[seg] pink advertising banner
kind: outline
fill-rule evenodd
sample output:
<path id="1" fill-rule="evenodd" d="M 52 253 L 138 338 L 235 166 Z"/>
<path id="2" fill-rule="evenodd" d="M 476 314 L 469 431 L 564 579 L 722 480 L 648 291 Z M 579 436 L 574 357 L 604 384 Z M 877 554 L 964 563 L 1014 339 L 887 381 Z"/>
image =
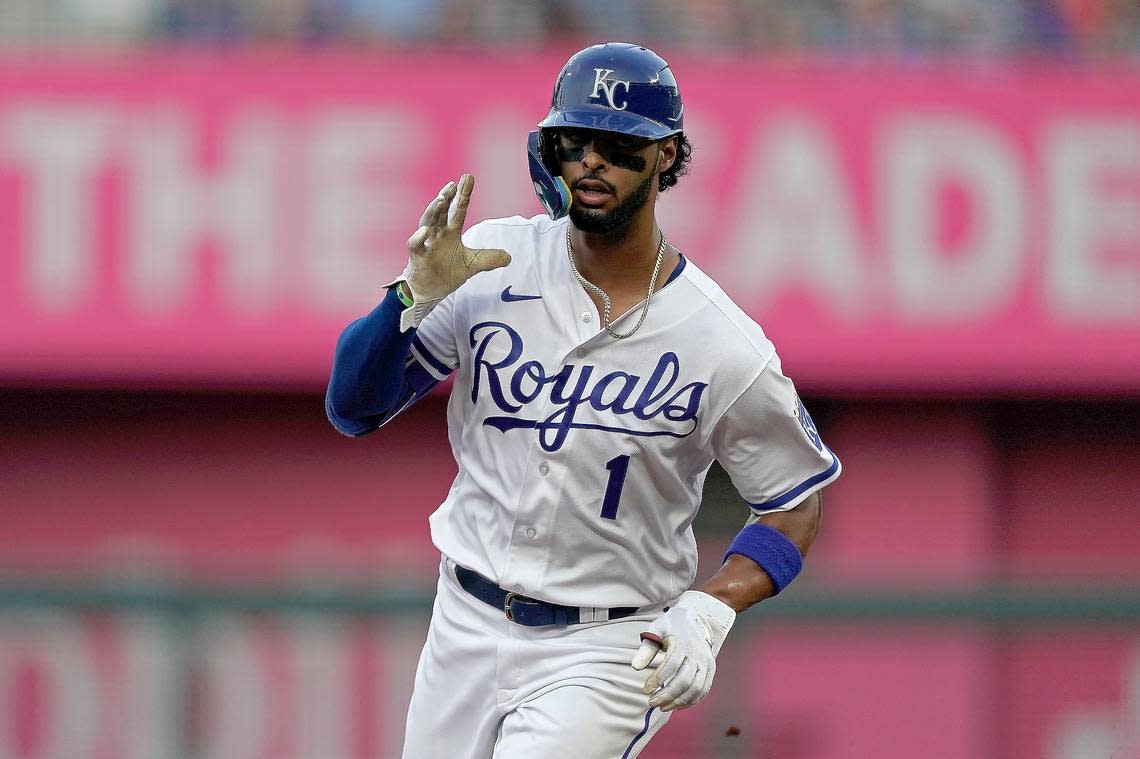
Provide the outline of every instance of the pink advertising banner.
<path id="1" fill-rule="evenodd" d="M 527 179 L 525 133 L 544 115 L 561 56 L 264 55 L 161 54 L 149 58 L 0 59 L 0 381 L 319 386 L 325 379 L 335 339 L 343 325 L 375 304 L 381 284 L 401 269 L 405 242 L 426 203 L 446 181 L 467 170 L 478 178 L 470 219 L 541 212 Z M 1134 392 L 1140 388 L 1140 73 L 1043 68 L 955 69 L 789 67 L 677 57 L 674 64 L 686 101 L 686 129 L 695 145 L 692 172 L 662 198 L 661 221 L 671 239 L 764 326 L 802 387 L 814 391 Z"/>

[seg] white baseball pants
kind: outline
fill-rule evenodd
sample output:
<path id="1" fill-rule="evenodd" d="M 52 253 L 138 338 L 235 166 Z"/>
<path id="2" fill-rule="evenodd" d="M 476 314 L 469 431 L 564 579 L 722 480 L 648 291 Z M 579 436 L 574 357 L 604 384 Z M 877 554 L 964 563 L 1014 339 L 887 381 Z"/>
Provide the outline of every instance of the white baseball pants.
<path id="1" fill-rule="evenodd" d="M 670 716 L 650 707 L 641 688 L 649 672 L 636 672 L 629 664 L 640 643 L 639 634 L 661 610 L 613 621 L 563 626 L 523 627 L 508 620 L 504 613 L 471 596 L 458 585 L 451 562 L 444 559 L 428 635 L 419 663 L 407 720 L 403 759 L 626 759 L 637 756 Z"/>

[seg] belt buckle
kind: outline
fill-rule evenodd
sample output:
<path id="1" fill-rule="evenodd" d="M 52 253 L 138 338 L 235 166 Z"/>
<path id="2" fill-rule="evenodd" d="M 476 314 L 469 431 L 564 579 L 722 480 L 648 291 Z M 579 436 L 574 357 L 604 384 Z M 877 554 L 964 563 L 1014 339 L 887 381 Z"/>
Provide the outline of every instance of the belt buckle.
<path id="1" fill-rule="evenodd" d="M 504 598 L 503 607 L 504 614 L 508 620 L 513 623 L 514 621 L 513 613 L 511 609 L 511 605 L 514 599 L 521 597 L 520 594 L 513 592 L 508 592 Z"/>

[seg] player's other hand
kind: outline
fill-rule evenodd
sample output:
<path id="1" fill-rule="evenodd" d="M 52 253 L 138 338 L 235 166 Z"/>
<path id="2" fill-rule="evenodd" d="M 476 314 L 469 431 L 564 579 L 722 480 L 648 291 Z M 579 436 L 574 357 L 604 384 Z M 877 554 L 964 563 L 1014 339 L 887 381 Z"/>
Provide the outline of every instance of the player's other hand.
<path id="1" fill-rule="evenodd" d="M 403 280 L 414 302 L 401 316 L 401 329 L 405 330 L 418 325 L 431 309 L 475 274 L 507 265 L 511 260 L 508 252 L 497 249 L 473 249 L 465 246 L 461 238 L 475 179 L 469 174 L 463 174 L 457 184 L 450 181 L 428 205 L 420 219 L 419 228 L 412 234 L 407 243 L 410 256 L 404 272 L 388 286 Z"/>
<path id="2" fill-rule="evenodd" d="M 642 644 L 630 664 L 636 670 L 643 670 L 651 664 L 658 652 L 664 650 L 664 657 L 646 681 L 643 691 L 650 695 L 649 704 L 665 712 L 697 704 L 709 694 L 715 672 L 715 659 L 735 619 L 735 611 L 715 597 L 699 591 L 686 591 L 676 603 L 641 634 Z"/>

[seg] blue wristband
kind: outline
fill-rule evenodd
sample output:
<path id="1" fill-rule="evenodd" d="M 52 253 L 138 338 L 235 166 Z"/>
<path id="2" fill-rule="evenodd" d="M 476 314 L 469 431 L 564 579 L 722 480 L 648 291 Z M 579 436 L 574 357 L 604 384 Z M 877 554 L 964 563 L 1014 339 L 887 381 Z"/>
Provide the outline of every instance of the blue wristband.
<path id="1" fill-rule="evenodd" d="M 780 531 L 767 525 L 758 522 L 746 526 L 733 540 L 726 553 L 722 562 L 727 560 L 730 555 L 737 554 L 747 557 L 760 566 L 771 578 L 778 593 L 790 584 L 802 569 L 803 559 L 796 545 Z"/>

